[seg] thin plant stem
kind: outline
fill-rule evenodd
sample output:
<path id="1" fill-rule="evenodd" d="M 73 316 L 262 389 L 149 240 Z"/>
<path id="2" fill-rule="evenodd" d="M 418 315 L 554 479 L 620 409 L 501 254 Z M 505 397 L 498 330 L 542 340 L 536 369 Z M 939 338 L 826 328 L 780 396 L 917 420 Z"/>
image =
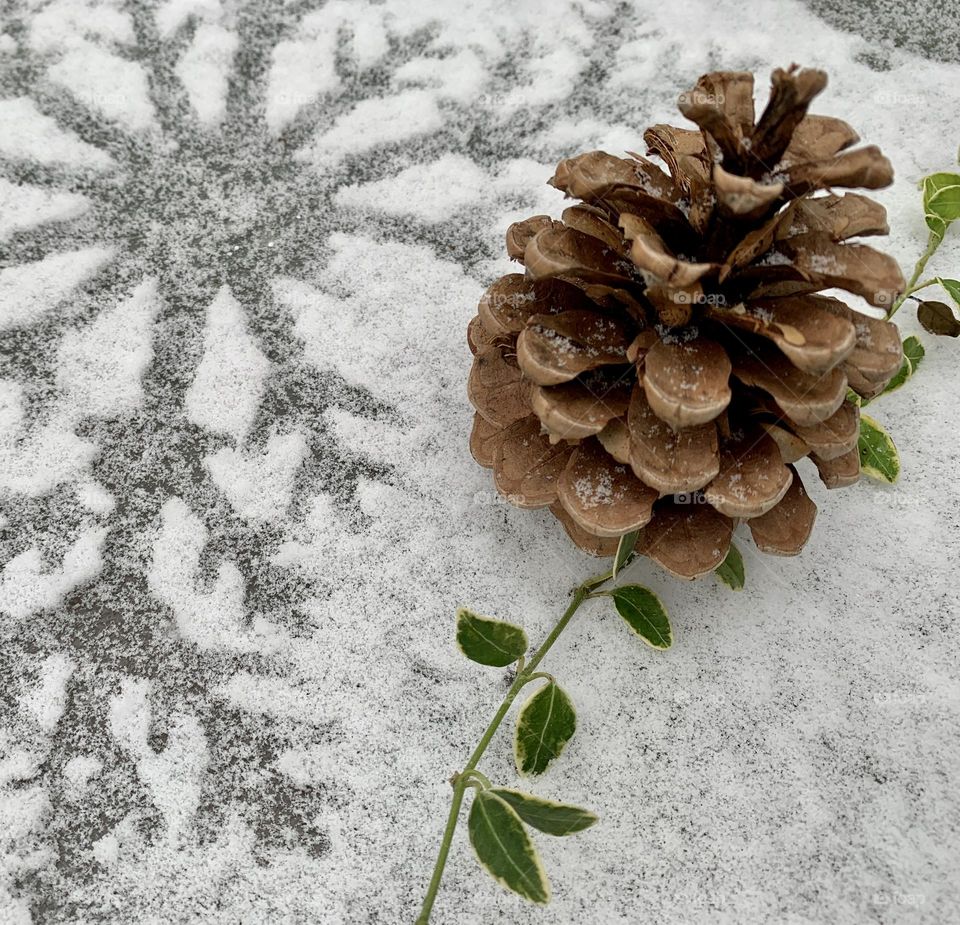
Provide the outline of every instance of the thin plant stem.
<path id="1" fill-rule="evenodd" d="M 417 921 L 417 925 L 427 925 L 441 881 L 458 821 L 466 788 L 475 778 L 480 777 L 485 780 L 475 769 L 522 688 L 535 678 L 537 667 L 569 623 L 581 605 L 589 596 L 591 591 L 612 578 L 612 571 L 584 581 L 574 592 L 570 604 L 531 659 L 518 673 L 476 747 L 462 770 L 452 778 L 453 792 L 450 809 L 430 882 Z"/>
<path id="2" fill-rule="evenodd" d="M 438 855 L 430 882 L 417 921 L 417 925 L 427 925 L 437 893 L 447 860 L 454 832 L 456 828 L 465 790 L 466 784 L 461 775 L 455 779 L 453 786 L 453 796 Z"/>
<path id="3" fill-rule="evenodd" d="M 468 786 L 470 783 L 474 783 L 485 789 L 489 789 L 492 785 L 489 779 L 482 773 L 475 769 L 471 769 L 471 770 L 463 772 L 463 776 L 468 782 Z"/>
<path id="4" fill-rule="evenodd" d="M 937 281 L 933 278 L 922 282 L 918 282 L 928 262 L 940 245 L 943 238 L 931 232 L 928 239 L 927 248 L 918 260 L 905 290 L 894 303 L 886 317 L 891 319 L 911 294 L 929 286 Z"/>

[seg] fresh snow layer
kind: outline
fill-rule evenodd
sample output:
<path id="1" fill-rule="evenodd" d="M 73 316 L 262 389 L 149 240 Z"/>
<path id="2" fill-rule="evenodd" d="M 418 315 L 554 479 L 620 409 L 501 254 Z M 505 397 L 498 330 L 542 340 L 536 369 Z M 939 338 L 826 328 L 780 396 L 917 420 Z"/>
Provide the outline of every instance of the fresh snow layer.
<path id="1" fill-rule="evenodd" d="M 7 159 L 33 161 L 42 165 L 66 165 L 79 168 L 103 169 L 112 163 L 112 159 L 108 153 L 84 142 L 68 129 L 58 126 L 55 120 L 40 111 L 33 100 L 25 97 L 10 96 L 0 100 L 0 155 Z"/>
<path id="2" fill-rule="evenodd" d="M 198 425 L 242 440 L 257 412 L 270 364 L 246 328 L 242 307 L 227 287 L 223 287 L 207 310 L 207 323 L 204 336 L 204 354 L 193 381 L 185 397 L 185 405 L 191 420 Z"/>
<path id="3" fill-rule="evenodd" d="M 219 0 L 161 0 L 155 7 L 155 14 L 154 18 L 161 38 L 168 38 L 193 17 L 202 21 L 219 19 L 222 13 L 222 8 Z"/>
<path id="4" fill-rule="evenodd" d="M 106 416 L 136 409 L 142 401 L 143 393 L 141 378 L 152 358 L 151 334 L 152 324 L 160 308 L 156 279 L 148 279 L 140 283 L 128 299 L 104 311 L 88 326 L 68 330 L 60 341 L 57 357 L 57 385 L 65 401 L 74 407 L 74 414 L 78 421 L 86 415 Z"/>
<path id="5" fill-rule="evenodd" d="M 0 271 L 0 304 L 4 307 L 0 318 L 0 331 L 34 323 L 59 308 L 64 308 L 63 302 L 79 285 L 94 275 L 115 256 L 115 248 L 95 246 L 78 250 L 50 254 L 38 261 L 7 267 Z"/>
<path id="6" fill-rule="evenodd" d="M 140 65 L 92 44 L 84 42 L 71 47 L 47 72 L 48 78 L 66 90 L 87 106 L 103 115 L 106 119 L 119 122 L 132 131 L 144 130 L 152 125 L 154 120 L 154 107 L 149 94 L 146 74 Z"/>
<path id="7" fill-rule="evenodd" d="M 238 41 L 235 34 L 216 24 L 201 24 L 197 29 L 189 47 L 177 65 L 176 73 L 187 92 L 201 122 L 207 125 L 217 124 L 225 115 L 227 85 L 232 59 L 237 47 Z"/>
<path id="8" fill-rule="evenodd" d="M 336 119 L 333 125 L 318 131 L 311 145 L 298 155 L 304 160 L 312 163 L 320 169 L 328 169 L 352 153 L 365 153 L 376 147 L 405 141 L 441 129 L 443 119 L 437 105 L 436 94 L 427 90 L 412 89 L 401 91 L 392 96 L 362 100 L 346 113 Z"/>
<path id="9" fill-rule="evenodd" d="M 279 42 L 273 49 L 267 90 L 266 121 L 272 131 L 277 132 L 293 119 L 304 106 L 314 101 L 322 93 L 334 90 L 339 85 L 340 79 L 335 68 L 335 56 L 337 37 L 336 32 L 328 32 L 315 37 L 298 38 Z"/>
<path id="10" fill-rule="evenodd" d="M 49 222 L 67 221 L 83 214 L 91 205 L 87 198 L 79 194 L 45 189 L 27 184 L 16 184 L 0 178 L 0 242 L 17 232 L 34 228 Z"/>
<path id="11" fill-rule="evenodd" d="M 412 217 L 431 224 L 439 224 L 461 210 L 487 209 L 492 205 L 527 200 L 536 195 L 535 208 L 546 210 L 562 202 L 562 193 L 546 185 L 543 178 L 552 174 L 550 166 L 529 160 L 510 160 L 503 164 L 496 175 L 491 176 L 467 156 L 446 153 L 433 162 L 414 165 L 389 178 L 343 187 L 337 192 L 335 201 L 338 205 L 352 207 L 399 217 Z"/>
<path id="12" fill-rule="evenodd" d="M 81 44 L 86 38 L 95 39 L 106 45 L 134 43 L 135 39 L 132 16 L 119 8 L 119 4 L 108 2 L 77 2 L 73 0 L 54 0 L 42 6 L 30 20 L 28 34 L 30 46 L 38 52 L 50 52 Z"/>
<path id="13" fill-rule="evenodd" d="M 570 587 L 603 567 L 574 550 L 549 514 L 507 506 L 469 454 L 466 326 L 486 285 L 508 271 L 502 236 L 512 220 L 565 208 L 548 181 L 558 160 L 586 150 L 643 151 L 643 128 L 680 120 L 675 98 L 707 68 L 753 69 L 763 98 L 770 69 L 795 61 L 828 69 L 831 84 L 814 109 L 845 119 L 893 160 L 898 182 L 880 194 L 894 234 L 879 243 L 909 271 L 927 239 L 915 182 L 927 172 L 955 168 L 954 114 L 960 111 L 960 64 L 840 32 L 796 0 L 472 2 L 330 0 L 321 5 L 208 0 L 27 0 L 13 7 L 0 37 L 0 826 L 0 922 L 323 922 L 413 921 L 447 815 L 450 773 L 462 765 L 505 690 L 506 674 L 464 661 L 452 640 L 458 606 L 522 623 L 536 646 L 565 607 Z M 905 333 L 920 333 L 928 353 L 914 380 L 872 407 L 902 451 L 901 482 L 825 492 L 808 466 L 801 473 L 820 510 L 813 542 L 798 559 L 763 558 L 740 530 L 748 587 L 734 595 L 712 578 L 685 585 L 638 562 L 624 578 L 649 585 L 670 609 L 676 640 L 668 654 L 645 649 L 600 600 L 588 603 L 544 663 L 577 704 L 578 733 L 542 779 L 519 780 L 512 766 L 509 720 L 481 765 L 494 781 L 592 808 L 601 823 L 572 839 L 536 838 L 555 892 L 551 905 L 533 911 L 479 871 L 460 829 L 432 921 L 579 923 L 945 923 L 960 920 L 960 839 L 956 571 L 958 544 L 956 343 L 923 335 L 909 306 L 898 317 Z M 873 3 L 871 16 L 916 49 L 942 45 L 959 13 L 955 0 L 926 18 L 894 3 Z M 960 236 L 952 232 L 928 271 L 957 276 Z"/>

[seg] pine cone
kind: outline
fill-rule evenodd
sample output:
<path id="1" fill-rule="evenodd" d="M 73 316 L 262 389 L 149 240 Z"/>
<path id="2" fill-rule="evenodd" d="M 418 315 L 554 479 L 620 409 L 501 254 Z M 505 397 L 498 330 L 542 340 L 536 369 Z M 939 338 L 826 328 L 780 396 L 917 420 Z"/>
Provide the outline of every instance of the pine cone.
<path id="1" fill-rule="evenodd" d="M 875 146 L 848 150 L 859 138 L 844 121 L 806 113 L 809 103 L 827 84 L 823 71 L 774 70 L 769 103 L 755 124 L 751 73 L 709 73 L 679 99 L 679 108 L 700 130 L 654 125 L 643 135 L 649 151 L 665 163 L 668 173 L 639 154 L 624 160 L 597 150 L 563 161 L 550 182 L 579 202 L 564 210 L 562 222 L 540 215 L 515 224 L 507 231 L 507 251 L 527 272 L 503 276 L 486 291 L 467 333 L 474 360 L 467 391 L 476 411 L 470 445 L 477 462 L 494 470 L 496 489 L 519 508 L 548 507 L 579 546 L 595 555 L 613 555 L 620 535 L 643 528 L 636 548 L 678 577 L 692 578 L 712 572 L 727 555 L 734 525 L 745 519 L 760 550 L 777 555 L 797 555 L 811 533 L 816 510 L 793 464 L 808 455 L 828 488 L 851 485 L 859 476 L 859 408 L 845 400 L 848 388 L 867 398 L 879 393 L 901 365 L 901 342 L 895 325 L 862 314 L 820 291 L 835 287 L 856 294 L 874 306 L 888 307 L 905 285 L 895 260 L 849 238 L 888 233 L 884 207 L 857 193 L 835 194 L 833 187 L 878 189 L 892 182 L 891 165 Z"/>

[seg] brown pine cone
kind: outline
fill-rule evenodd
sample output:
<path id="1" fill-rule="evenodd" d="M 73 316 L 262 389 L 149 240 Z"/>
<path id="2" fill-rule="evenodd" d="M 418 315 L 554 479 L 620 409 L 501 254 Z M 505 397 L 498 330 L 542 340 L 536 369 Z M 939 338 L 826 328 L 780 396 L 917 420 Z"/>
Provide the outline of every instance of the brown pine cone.
<path id="1" fill-rule="evenodd" d="M 665 162 L 668 172 L 638 154 L 623 160 L 597 150 L 562 162 L 550 183 L 579 202 L 563 211 L 562 222 L 538 215 L 510 227 L 507 252 L 527 270 L 498 279 L 485 293 L 467 333 L 475 357 L 467 389 L 476 412 L 470 444 L 477 462 L 493 469 L 497 490 L 520 508 L 549 507 L 579 547 L 597 555 L 613 555 L 620 535 L 643 527 L 637 549 L 680 578 L 708 574 L 725 559 L 735 523 L 746 519 L 759 549 L 777 555 L 796 555 L 810 536 L 816 511 L 793 464 L 809 455 L 828 488 L 851 485 L 859 476 L 859 408 L 845 399 L 848 388 L 867 398 L 879 393 L 901 365 L 901 342 L 896 326 L 855 311 L 821 290 L 840 288 L 887 308 L 905 285 L 893 259 L 850 238 L 888 233 L 884 207 L 857 193 L 832 193 L 834 187 L 882 188 L 892 181 L 891 163 L 873 146 L 848 150 L 859 138 L 844 121 L 806 113 L 810 102 L 827 84 L 823 71 L 774 70 L 769 103 L 755 123 L 751 73 L 707 73 L 678 105 L 699 131 L 655 124 L 643 134 L 649 151 Z"/>

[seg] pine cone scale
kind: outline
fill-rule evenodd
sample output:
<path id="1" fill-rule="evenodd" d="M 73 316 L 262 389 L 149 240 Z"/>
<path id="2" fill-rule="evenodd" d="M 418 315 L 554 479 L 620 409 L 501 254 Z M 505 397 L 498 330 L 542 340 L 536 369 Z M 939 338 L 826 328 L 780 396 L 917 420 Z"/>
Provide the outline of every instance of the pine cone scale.
<path id="1" fill-rule="evenodd" d="M 727 442 L 721 451 L 719 473 L 704 490 L 704 498 L 719 512 L 735 519 L 760 516 L 776 506 L 786 493 L 793 479 L 792 471 L 784 463 L 776 442 L 762 431 L 747 431 L 740 440 Z"/>
<path id="2" fill-rule="evenodd" d="M 636 475 L 663 495 L 697 491 L 709 483 L 719 472 L 718 438 L 716 426 L 712 423 L 675 430 L 655 414 L 641 385 L 637 384 L 633 390 L 628 410 L 627 423 L 630 440 L 630 463 Z"/>
<path id="3" fill-rule="evenodd" d="M 676 429 L 704 424 L 715 419 L 728 405 L 732 396 L 729 382 L 732 365 L 722 346 L 706 337 L 699 336 L 691 340 L 680 343 L 661 340 L 654 344 L 644 357 L 642 382 L 648 403 L 655 414 Z M 691 366 L 697 368 L 696 378 L 690 375 Z"/>
<path id="4" fill-rule="evenodd" d="M 732 540 L 733 521 L 705 503 L 699 502 L 680 504 L 665 498 L 658 508 L 654 519 L 643 531 L 637 541 L 637 549 L 676 577 L 683 579 L 693 579 L 712 573 L 725 559 Z"/>
<path id="5" fill-rule="evenodd" d="M 852 323 L 821 308 L 815 300 L 808 296 L 787 296 L 776 300 L 758 299 L 748 303 L 740 303 L 731 309 L 721 308 L 707 310 L 707 317 L 727 327 L 741 329 L 768 339 L 801 371 L 815 375 L 825 374 L 848 358 L 856 346 L 856 329 Z"/>
<path id="6" fill-rule="evenodd" d="M 582 441 L 573 452 L 558 483 L 558 495 L 561 505 L 581 529 L 599 537 L 617 537 L 645 526 L 650 522 L 658 493 L 638 479 L 628 466 L 616 463 L 596 439 Z"/>
<path id="7" fill-rule="evenodd" d="M 784 556 L 797 555 L 810 537 L 816 517 L 817 507 L 807 494 L 796 470 L 792 467 L 793 480 L 782 500 L 768 512 L 747 522 L 753 539 L 758 549 L 768 554 Z"/>

